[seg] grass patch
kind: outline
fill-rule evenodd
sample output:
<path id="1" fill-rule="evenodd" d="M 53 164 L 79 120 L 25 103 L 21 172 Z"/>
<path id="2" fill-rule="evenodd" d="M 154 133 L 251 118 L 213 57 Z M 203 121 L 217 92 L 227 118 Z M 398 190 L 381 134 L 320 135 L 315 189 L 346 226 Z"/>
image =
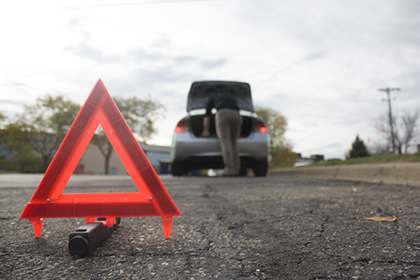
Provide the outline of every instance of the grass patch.
<path id="1" fill-rule="evenodd" d="M 353 158 L 345 160 L 330 160 L 322 162 L 314 163 L 305 166 L 327 166 L 340 165 L 357 164 L 380 163 L 385 163 L 408 162 L 420 162 L 420 156 L 417 154 L 403 154 L 401 155 L 391 155 L 371 156 L 367 157 Z"/>

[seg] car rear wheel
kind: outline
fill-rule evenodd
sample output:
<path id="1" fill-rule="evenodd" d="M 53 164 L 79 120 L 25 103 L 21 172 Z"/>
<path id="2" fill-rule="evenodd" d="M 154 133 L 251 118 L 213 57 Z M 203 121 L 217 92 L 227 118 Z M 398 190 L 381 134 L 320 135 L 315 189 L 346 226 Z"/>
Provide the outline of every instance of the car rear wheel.
<path id="1" fill-rule="evenodd" d="M 239 176 L 243 176 L 241 177 L 247 176 L 247 168 L 241 166 L 239 173 Z"/>
<path id="2" fill-rule="evenodd" d="M 182 176 L 187 174 L 188 172 L 188 170 L 183 163 L 179 162 L 173 162 L 171 171 L 173 176 Z"/>
<path id="3" fill-rule="evenodd" d="M 256 162 L 253 169 L 254 171 L 255 176 L 266 176 L 268 169 L 268 165 L 267 161 L 259 161 L 257 162 Z"/>

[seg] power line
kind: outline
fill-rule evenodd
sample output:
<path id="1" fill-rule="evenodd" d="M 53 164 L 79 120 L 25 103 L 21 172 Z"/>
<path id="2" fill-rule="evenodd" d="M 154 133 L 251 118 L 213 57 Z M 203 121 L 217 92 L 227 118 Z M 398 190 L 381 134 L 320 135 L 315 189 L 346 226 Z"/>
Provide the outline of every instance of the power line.
<path id="1" fill-rule="evenodd" d="M 388 108 L 389 122 L 390 127 L 391 131 L 392 150 L 393 154 L 395 154 L 396 150 L 395 136 L 394 132 L 393 123 L 392 111 L 391 104 L 390 92 L 393 91 L 398 91 L 401 89 L 399 88 L 385 88 L 383 89 L 378 89 L 379 91 L 383 91 L 387 93 Z"/>

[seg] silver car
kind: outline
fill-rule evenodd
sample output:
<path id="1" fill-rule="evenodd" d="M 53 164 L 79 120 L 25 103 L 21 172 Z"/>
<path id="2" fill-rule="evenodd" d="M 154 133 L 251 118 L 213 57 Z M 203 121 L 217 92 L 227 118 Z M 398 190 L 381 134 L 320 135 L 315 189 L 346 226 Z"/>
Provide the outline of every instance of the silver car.
<path id="1" fill-rule="evenodd" d="M 187 108 L 188 115 L 180 120 L 175 129 L 171 149 L 172 175 L 176 176 L 180 176 L 188 174 L 190 170 L 207 169 L 223 169 L 223 162 L 221 148 L 219 140 L 217 137 L 214 120 L 215 112 L 215 108 L 211 117 L 210 128 L 210 137 L 199 137 L 203 130 L 203 121 L 206 105 L 209 97 L 217 92 L 222 92 L 232 94 L 237 101 L 240 108 L 240 113 L 243 118 L 241 133 L 238 143 L 241 165 L 240 175 L 246 175 L 248 170 L 252 168 L 254 172 L 255 176 L 264 176 L 267 174 L 269 155 L 269 139 L 266 126 L 263 120 L 253 113 L 253 106 L 250 86 L 248 83 L 228 81 L 199 81 L 192 84 L 188 95 Z"/>

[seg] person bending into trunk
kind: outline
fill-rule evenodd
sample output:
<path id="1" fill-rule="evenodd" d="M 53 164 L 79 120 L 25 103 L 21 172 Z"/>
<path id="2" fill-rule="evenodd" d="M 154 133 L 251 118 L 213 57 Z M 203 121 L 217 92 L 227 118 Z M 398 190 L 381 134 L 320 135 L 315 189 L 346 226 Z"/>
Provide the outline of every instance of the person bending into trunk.
<path id="1" fill-rule="evenodd" d="M 215 118 L 216 132 L 220 141 L 224 165 L 224 175 L 229 176 L 239 176 L 240 162 L 239 153 L 237 144 L 237 140 L 240 135 L 242 122 L 242 118 L 239 113 L 239 107 L 234 97 L 229 94 L 219 93 L 221 94 L 216 94 L 210 97 L 207 103 L 206 112 L 203 123 L 204 127 L 201 137 L 208 137 L 210 134 L 210 121 L 212 108 L 216 108 L 217 112 Z"/>

